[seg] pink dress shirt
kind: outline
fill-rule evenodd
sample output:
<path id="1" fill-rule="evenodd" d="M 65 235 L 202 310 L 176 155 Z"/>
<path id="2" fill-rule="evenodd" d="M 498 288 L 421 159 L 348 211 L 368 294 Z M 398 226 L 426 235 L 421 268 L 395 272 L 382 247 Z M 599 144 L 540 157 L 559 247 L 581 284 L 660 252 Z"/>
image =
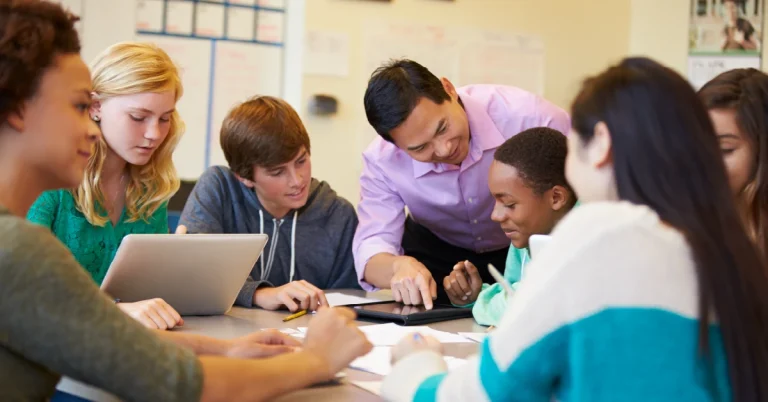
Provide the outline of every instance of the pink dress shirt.
<path id="1" fill-rule="evenodd" d="M 545 126 L 567 133 L 570 129 L 570 119 L 565 111 L 536 95 L 517 88 L 497 85 L 473 85 L 457 89 L 468 117 L 471 136 L 469 154 L 460 166 L 446 164 L 424 163 L 413 160 L 406 152 L 379 137 L 375 139 L 363 154 L 363 169 L 360 180 L 361 198 L 358 206 L 359 224 L 354 238 L 353 249 L 356 269 L 361 286 L 368 291 L 376 289 L 363 280 L 365 267 L 370 258 L 379 253 L 402 255 L 401 245 L 407 208 L 412 218 L 447 243 L 479 253 L 497 250 L 509 246 L 510 242 L 498 225 L 490 219 L 495 200 L 488 190 L 488 173 L 495 150 L 507 139 L 529 128 Z"/>

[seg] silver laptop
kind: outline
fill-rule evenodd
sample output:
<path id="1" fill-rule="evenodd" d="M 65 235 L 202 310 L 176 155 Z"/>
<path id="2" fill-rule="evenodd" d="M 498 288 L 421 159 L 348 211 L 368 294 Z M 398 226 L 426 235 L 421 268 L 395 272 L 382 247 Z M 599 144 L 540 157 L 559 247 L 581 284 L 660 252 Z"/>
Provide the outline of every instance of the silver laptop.
<path id="1" fill-rule="evenodd" d="M 531 259 L 532 260 L 542 253 L 542 252 L 551 241 L 552 237 L 549 235 L 531 235 L 529 239 L 529 251 Z"/>
<path id="2" fill-rule="evenodd" d="M 226 313 L 231 307 L 266 244 L 268 236 L 261 234 L 194 234 L 182 235 L 148 234 L 131 234 L 124 237 L 100 289 L 112 297 L 125 302 L 133 302 L 160 297 L 182 315 L 214 315 Z"/>

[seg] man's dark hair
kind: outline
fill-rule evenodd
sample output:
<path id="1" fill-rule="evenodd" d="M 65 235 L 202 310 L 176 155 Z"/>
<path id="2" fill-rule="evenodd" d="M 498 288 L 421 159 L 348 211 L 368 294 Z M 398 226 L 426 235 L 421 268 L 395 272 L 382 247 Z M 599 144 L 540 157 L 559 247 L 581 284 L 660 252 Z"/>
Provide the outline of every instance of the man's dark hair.
<path id="1" fill-rule="evenodd" d="M 573 205 L 576 201 L 574 193 L 565 176 L 565 162 L 567 154 L 567 144 L 565 136 L 559 131 L 546 127 L 536 127 L 524 131 L 508 139 L 495 151 L 494 160 L 516 168 L 519 175 L 524 181 L 536 194 L 540 195 L 557 185 L 565 187 L 572 195 L 569 205 Z"/>
<path id="2" fill-rule="evenodd" d="M 391 130 L 401 125 L 409 116 L 421 98 L 426 98 L 440 105 L 445 101 L 450 101 L 450 96 L 445 90 L 440 79 L 430 72 L 427 68 L 411 60 L 403 59 L 401 60 L 393 60 L 375 70 L 370 79 L 364 97 L 364 103 L 366 115 L 370 124 L 382 138 L 390 142 L 394 142 L 390 134 Z"/>

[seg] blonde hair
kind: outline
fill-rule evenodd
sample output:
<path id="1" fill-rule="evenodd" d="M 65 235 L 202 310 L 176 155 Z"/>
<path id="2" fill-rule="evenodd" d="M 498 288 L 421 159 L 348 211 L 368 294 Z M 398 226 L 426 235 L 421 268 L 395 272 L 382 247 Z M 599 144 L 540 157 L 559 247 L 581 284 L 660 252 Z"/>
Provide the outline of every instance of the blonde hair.
<path id="1" fill-rule="evenodd" d="M 152 44 L 132 42 L 124 42 L 111 46 L 98 56 L 91 66 L 93 86 L 96 100 L 103 101 L 113 97 L 143 93 L 173 91 L 177 102 L 182 95 L 183 88 L 177 67 L 165 51 Z M 170 117 L 170 128 L 167 136 L 154 153 L 145 166 L 129 165 L 130 178 L 126 187 L 125 201 L 126 215 L 130 223 L 140 220 L 146 221 L 178 190 L 180 183 L 172 158 L 172 154 L 178 143 L 184 130 L 184 123 L 175 110 Z M 105 198 L 100 188 L 101 174 L 108 146 L 102 137 L 98 142 L 85 170 L 84 179 L 78 188 L 72 192 L 78 208 L 92 225 L 103 226 L 108 222 L 109 217 L 97 209 L 97 205 L 105 205 Z"/>

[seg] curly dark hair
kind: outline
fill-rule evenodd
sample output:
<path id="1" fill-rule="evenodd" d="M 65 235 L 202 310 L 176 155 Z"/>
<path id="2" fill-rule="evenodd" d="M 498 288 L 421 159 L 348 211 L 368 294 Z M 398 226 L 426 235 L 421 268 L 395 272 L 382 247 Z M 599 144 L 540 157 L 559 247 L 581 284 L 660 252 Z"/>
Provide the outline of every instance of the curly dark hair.
<path id="1" fill-rule="evenodd" d="M 74 24 L 79 18 L 64 10 L 59 4 L 40 0 L 0 0 L 0 121 L 4 121 L 10 113 L 19 112 L 24 102 L 35 94 L 45 70 L 53 64 L 56 54 L 76 54 L 80 52 L 80 43 Z"/>
<path id="2" fill-rule="evenodd" d="M 567 154 L 567 145 L 565 136 L 559 131 L 546 127 L 534 127 L 526 130 L 508 139 L 495 151 L 494 160 L 514 167 L 527 186 L 531 188 L 536 194 L 540 195 L 557 185 L 564 187 L 572 194 L 574 193 L 565 176 L 565 162 Z M 571 197 L 571 204 L 575 203 L 575 197 Z"/>

